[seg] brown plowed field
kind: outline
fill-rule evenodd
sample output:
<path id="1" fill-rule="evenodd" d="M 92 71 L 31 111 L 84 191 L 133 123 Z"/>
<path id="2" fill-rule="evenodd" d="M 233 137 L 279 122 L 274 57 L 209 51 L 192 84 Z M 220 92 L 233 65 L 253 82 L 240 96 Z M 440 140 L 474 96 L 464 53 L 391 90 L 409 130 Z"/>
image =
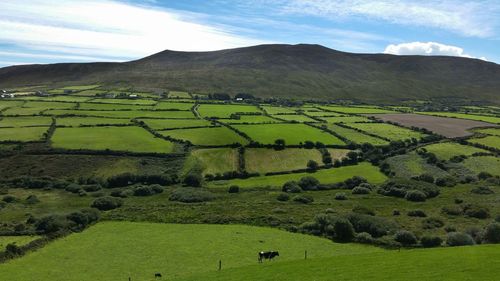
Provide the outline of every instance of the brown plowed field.
<path id="1" fill-rule="evenodd" d="M 415 114 L 402 114 L 382 114 L 370 115 L 384 121 L 388 121 L 397 123 L 403 126 L 410 127 L 412 126 L 426 129 L 435 133 L 449 138 L 464 137 L 472 134 L 469 129 L 477 127 L 497 127 L 497 125 L 485 122 L 453 118 L 431 116 Z"/>

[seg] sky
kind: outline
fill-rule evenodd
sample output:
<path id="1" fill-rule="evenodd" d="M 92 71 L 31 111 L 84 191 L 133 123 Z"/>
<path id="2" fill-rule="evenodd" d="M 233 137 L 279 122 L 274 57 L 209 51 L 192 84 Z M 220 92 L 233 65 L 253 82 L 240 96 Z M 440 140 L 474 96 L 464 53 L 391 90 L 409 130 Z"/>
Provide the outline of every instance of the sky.
<path id="1" fill-rule="evenodd" d="M 294 44 L 302 43 L 319 44 L 341 51 L 360 53 L 385 53 L 399 55 L 447 55 L 474 58 L 500 63 L 500 0 L 461 1 L 457 0 L 422 0 L 418 1 L 400 0 L 268 0 L 213 0 L 209 1 L 195 0 L 158 1 L 152 0 L 118 1 L 104 0 L 0 0 L 0 67 L 22 64 L 68 62 L 125 61 L 137 59 L 166 49 L 181 51 L 207 51 L 273 43 Z"/>

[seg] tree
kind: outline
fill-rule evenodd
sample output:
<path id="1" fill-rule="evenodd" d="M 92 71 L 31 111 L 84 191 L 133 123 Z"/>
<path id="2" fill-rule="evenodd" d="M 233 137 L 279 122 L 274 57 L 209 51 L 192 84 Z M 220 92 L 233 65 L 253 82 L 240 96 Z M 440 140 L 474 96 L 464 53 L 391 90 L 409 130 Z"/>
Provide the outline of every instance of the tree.
<path id="1" fill-rule="evenodd" d="M 500 243 L 500 223 L 496 222 L 490 224 L 485 228 L 484 237 L 484 241 L 490 243 Z"/>
<path id="2" fill-rule="evenodd" d="M 341 241 L 351 241 L 355 236 L 355 232 L 353 226 L 350 222 L 349 220 L 342 218 L 335 221 L 333 227 L 334 234 L 335 238 Z"/>
<path id="3" fill-rule="evenodd" d="M 285 140 L 283 139 L 276 139 L 274 143 L 274 149 L 277 150 L 281 150 L 285 149 Z"/>
<path id="4" fill-rule="evenodd" d="M 316 171 L 317 170 L 319 166 L 317 162 L 313 160 L 309 160 L 307 163 L 307 168 L 312 171 Z"/>
<path id="5" fill-rule="evenodd" d="M 395 235 L 394 240 L 406 246 L 412 245 L 417 243 L 417 239 L 415 235 L 411 232 L 410 231 L 402 230 L 403 231 L 398 231 Z"/>

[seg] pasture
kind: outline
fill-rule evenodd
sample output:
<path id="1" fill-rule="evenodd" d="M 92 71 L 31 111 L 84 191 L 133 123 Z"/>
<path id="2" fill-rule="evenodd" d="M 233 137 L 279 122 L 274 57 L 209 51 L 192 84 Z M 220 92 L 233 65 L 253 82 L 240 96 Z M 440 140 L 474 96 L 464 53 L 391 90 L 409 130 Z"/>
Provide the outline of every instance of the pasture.
<path id="1" fill-rule="evenodd" d="M 33 96 L 29 96 L 18 98 L 24 100 L 39 101 L 60 102 L 85 102 L 91 99 L 90 97 L 75 96 L 69 95 L 60 95 L 56 96 L 43 97 Z"/>
<path id="2" fill-rule="evenodd" d="M 333 112 L 329 111 L 319 111 L 316 109 L 314 110 L 305 111 L 304 114 L 308 116 L 319 117 L 336 117 L 343 116 L 343 114 Z"/>
<path id="3" fill-rule="evenodd" d="M 81 91 L 94 89 L 100 87 L 100 85 L 76 85 L 74 86 L 69 86 L 61 88 L 62 90 L 66 90 Z"/>
<path id="4" fill-rule="evenodd" d="M 30 280 L 35 275 L 38 281 L 51 281 L 55 279 L 63 281 L 79 281 L 83 280 L 104 281 L 136 280 L 152 280 L 158 271 L 168 280 L 216 271 L 220 259 L 224 270 L 237 267 L 257 264 L 257 255 L 259 251 L 274 249 L 281 253 L 274 263 L 278 264 L 290 261 L 303 259 L 305 249 L 311 259 L 336 256 L 346 256 L 360 254 L 371 254 L 385 251 L 378 248 L 361 245 L 333 243 L 326 239 L 268 228 L 237 225 L 208 225 L 136 223 L 130 222 L 102 222 L 81 233 L 76 233 L 58 240 L 39 250 L 31 253 L 22 258 L 13 260 L 0 265 L 0 273 L 3 278 L 12 281 Z"/>
<path id="5" fill-rule="evenodd" d="M 143 121 L 147 126 L 155 130 L 177 129 L 178 128 L 203 127 L 213 126 L 212 122 L 202 119 L 139 119 L 139 121 Z"/>
<path id="6" fill-rule="evenodd" d="M 472 155 L 475 153 L 487 153 L 488 151 L 478 148 L 472 146 L 464 145 L 452 142 L 442 142 L 444 143 L 439 143 L 428 145 L 423 147 L 429 152 L 435 154 L 439 159 L 444 160 L 448 160 L 455 156 L 463 155 L 468 156 Z"/>
<path id="7" fill-rule="evenodd" d="M 179 140 L 188 141 L 194 145 L 205 146 L 221 146 L 239 143 L 244 145 L 248 143 L 247 140 L 226 127 L 212 127 L 210 128 L 203 128 L 181 129 L 177 129 L 165 131 L 159 131 L 159 133 L 165 136 L 175 139 Z"/>
<path id="8" fill-rule="evenodd" d="M 278 123 L 283 122 L 276 119 L 267 116 L 261 115 L 240 115 L 238 119 L 220 119 L 217 121 L 227 124 L 248 124 L 267 123 Z M 281 115 L 277 116 L 274 117 L 276 117 L 283 116 Z"/>
<path id="9" fill-rule="evenodd" d="M 476 132 L 489 135 L 500 136 L 500 129 L 498 128 L 489 128 L 485 129 L 479 129 L 475 130 Z"/>
<path id="10" fill-rule="evenodd" d="M 331 111 L 344 114 L 380 114 L 393 113 L 397 113 L 397 112 L 390 110 L 381 108 L 373 107 L 350 106 L 340 106 L 331 105 L 327 106 L 320 106 L 318 107 L 327 111 Z"/>
<path id="11" fill-rule="evenodd" d="M 39 116 L 37 117 L 5 117 L 0 119 L 0 127 L 19 127 L 40 126 L 50 126 L 52 123 L 52 118 L 48 117 L 43 117 Z"/>
<path id="12" fill-rule="evenodd" d="M 495 149 L 500 150 L 500 136 L 492 135 L 490 136 L 488 136 L 480 138 L 476 138 L 468 139 L 468 142 L 475 144 L 479 144 L 487 147 Z"/>
<path id="13" fill-rule="evenodd" d="M 262 124 L 257 125 L 232 125 L 233 127 L 249 136 L 253 141 L 265 144 L 273 144 L 277 139 L 281 139 L 285 140 L 286 145 L 298 145 L 306 141 L 321 142 L 327 145 L 344 145 L 344 142 L 332 135 L 328 133 L 304 124 Z"/>
<path id="14" fill-rule="evenodd" d="M 371 120 L 365 117 L 359 116 L 335 116 L 331 117 L 326 116 L 328 117 L 320 117 L 320 119 L 328 123 L 347 123 L 366 122 L 371 122 Z"/>
<path id="15" fill-rule="evenodd" d="M 429 115 L 457 118 L 462 119 L 466 119 L 480 121 L 486 122 L 494 124 L 500 124 L 500 117 L 491 116 L 485 115 L 479 115 L 462 113 L 448 112 L 418 112 L 418 114 Z"/>
<path id="16" fill-rule="evenodd" d="M 184 119 L 195 118 L 192 112 L 188 111 L 149 111 L 141 110 L 119 111 L 111 111 L 77 110 L 50 110 L 43 113 L 46 115 L 52 115 L 59 116 L 63 115 L 86 116 L 104 117 L 117 118 L 153 118 L 176 119 Z"/>
<path id="17" fill-rule="evenodd" d="M 1 111 L 7 108 L 14 107 L 21 107 L 24 102 L 25 101 L 15 100 L 0 100 L 0 111 Z"/>
<path id="18" fill-rule="evenodd" d="M 0 236 L 0 251 L 3 251 L 8 244 L 14 244 L 18 246 L 21 246 L 27 244 L 32 241 L 40 237 L 36 236 Z"/>
<path id="19" fill-rule="evenodd" d="M 92 89 L 90 90 L 86 90 L 72 94 L 74 95 L 90 97 L 93 97 L 97 95 L 101 95 L 106 93 L 109 91 L 105 90 Z"/>
<path id="20" fill-rule="evenodd" d="M 68 128 L 57 128 L 54 133 L 51 139 L 51 143 L 54 148 L 75 149 L 123 151 L 150 153 L 171 153 L 174 148 L 174 144 L 168 141 L 155 137 L 141 127 L 110 127 L 90 127 Z"/>
<path id="21" fill-rule="evenodd" d="M 367 143 L 374 145 L 385 145 L 389 144 L 389 142 L 383 139 L 364 134 L 353 129 L 345 128 L 337 125 L 329 124 L 327 128 L 339 135 L 345 138 L 354 143 L 360 144 Z"/>
<path id="22" fill-rule="evenodd" d="M 475 157 L 470 157 L 464 160 L 463 163 L 464 166 L 475 173 L 485 172 L 489 173 L 493 175 L 500 176 L 500 158 L 493 156 L 479 156 Z"/>
<path id="23" fill-rule="evenodd" d="M 230 172 L 238 170 L 239 155 L 237 149 L 227 148 L 212 148 L 210 149 L 196 149 L 192 151 L 190 157 L 194 159 L 187 159 L 184 170 L 189 170 L 197 167 L 193 167 L 193 165 L 197 165 L 199 164 L 203 174 L 222 174 L 225 172 Z M 195 164 L 191 162 L 196 161 Z"/>
<path id="24" fill-rule="evenodd" d="M 307 168 L 307 162 L 312 159 L 321 165 L 322 161 L 321 153 L 315 149 L 288 148 L 283 150 L 278 150 L 262 148 L 247 148 L 245 151 L 245 163 L 247 171 L 251 173 L 255 173 L 264 174 L 270 172 L 274 172 L 289 171 Z"/>
<path id="25" fill-rule="evenodd" d="M 265 105 L 261 105 L 262 109 L 268 114 L 270 115 L 281 114 L 295 114 L 297 108 L 287 107 L 275 106 Z"/>
<path id="26" fill-rule="evenodd" d="M 72 127 L 87 126 L 94 126 L 99 125 L 97 126 L 108 125 L 114 125 L 131 124 L 131 121 L 127 119 L 108 118 L 90 117 L 58 117 L 56 120 L 56 126 Z"/>
<path id="27" fill-rule="evenodd" d="M 444 177 L 449 175 L 446 171 L 434 165 L 427 163 L 425 159 L 424 159 L 414 152 L 413 152 L 402 155 L 398 155 L 387 159 L 384 161 L 389 164 L 391 168 L 391 171 L 393 171 L 397 177 L 409 178 L 423 174 L 429 174 L 436 178 L 439 177 Z"/>
<path id="28" fill-rule="evenodd" d="M 80 110 L 101 110 L 105 111 L 114 110 L 152 110 L 154 107 L 151 105 L 135 105 L 121 104 L 99 103 L 98 100 L 95 100 L 91 103 L 80 103 L 79 107 L 77 108 Z"/>
<path id="29" fill-rule="evenodd" d="M 0 128 L 0 141 L 4 142 L 9 141 L 17 142 L 21 142 L 42 141 L 44 134 L 48 131 L 49 127 L 23 127 L 19 128 Z"/>
<path id="30" fill-rule="evenodd" d="M 184 103 L 176 102 L 160 102 L 154 106 L 154 109 L 157 110 L 191 110 L 191 109 L 194 105 L 194 103 L 182 102 Z"/>
<path id="31" fill-rule="evenodd" d="M 256 106 L 248 105 L 239 105 L 231 104 L 227 105 L 221 104 L 201 104 L 197 110 L 202 117 L 212 118 L 230 118 L 231 114 L 242 113 L 262 113 Z"/>
<path id="32" fill-rule="evenodd" d="M 168 95 L 168 98 L 182 99 L 190 99 L 191 97 L 191 96 L 188 92 L 178 91 L 169 91 Z"/>
<path id="33" fill-rule="evenodd" d="M 2 115 L 7 116 L 22 116 L 37 115 L 41 113 L 44 109 L 42 108 L 34 108 L 16 107 L 12 107 L 2 111 Z"/>
<path id="34" fill-rule="evenodd" d="M 100 103 L 120 104 L 135 105 L 155 105 L 157 102 L 153 100 L 149 99 L 128 99 L 110 98 L 99 98 L 91 101 L 97 101 Z"/>
<path id="35" fill-rule="evenodd" d="M 28 108 L 37 108 L 42 110 L 51 109 L 70 109 L 75 108 L 77 104 L 76 103 L 66 102 L 61 102 L 41 101 L 26 101 L 23 106 L 23 107 Z"/>
<path id="36" fill-rule="evenodd" d="M 215 187 L 226 187 L 232 185 L 237 185 L 243 188 L 256 188 L 269 186 L 274 187 L 281 187 L 286 181 L 297 181 L 306 176 L 311 176 L 317 179 L 322 183 L 335 183 L 343 181 L 354 176 L 362 176 L 372 183 L 378 184 L 386 180 L 386 176 L 379 171 L 377 167 L 367 163 L 362 163 L 352 166 L 347 166 L 329 169 L 322 169 L 312 173 L 294 173 L 281 175 L 263 176 L 253 177 L 246 179 L 236 179 L 225 181 L 220 181 L 210 182 L 208 186 Z"/>
<path id="37" fill-rule="evenodd" d="M 408 129 L 389 124 L 383 123 L 350 123 L 349 126 L 371 134 L 386 138 L 392 141 L 404 140 L 413 139 L 411 138 L 419 139 L 425 135 L 422 133 Z"/>
<path id="38" fill-rule="evenodd" d="M 318 122 L 318 121 L 309 117 L 305 115 L 297 114 L 292 114 L 288 115 L 282 114 L 281 115 L 277 115 L 273 117 L 286 121 L 290 121 L 302 123 L 309 122 Z"/>

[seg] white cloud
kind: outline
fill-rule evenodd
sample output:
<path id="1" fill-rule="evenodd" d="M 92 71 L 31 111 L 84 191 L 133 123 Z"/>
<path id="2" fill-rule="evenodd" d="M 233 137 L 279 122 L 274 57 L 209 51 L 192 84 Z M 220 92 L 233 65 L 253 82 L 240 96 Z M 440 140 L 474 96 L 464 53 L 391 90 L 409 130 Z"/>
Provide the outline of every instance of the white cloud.
<path id="1" fill-rule="evenodd" d="M 436 56 L 452 56 L 470 58 L 477 58 L 465 53 L 463 49 L 459 47 L 433 42 L 409 42 L 411 43 L 391 44 L 386 47 L 384 51 L 385 54 L 402 55 L 413 55 Z M 482 57 L 478 59 L 486 60 L 486 58 Z"/>
<path id="2" fill-rule="evenodd" d="M 1 0 L 0 5 L 0 42 L 7 44 L 39 51 L 65 53 L 62 55 L 73 56 L 118 59 L 137 58 L 167 49 L 189 51 L 206 51 L 260 44 L 266 42 L 241 36 L 232 32 L 230 28 L 204 24 L 202 15 L 148 6 L 142 6 L 106 0 L 77 1 L 61 0 L 56 1 L 46 0 Z"/>
<path id="3" fill-rule="evenodd" d="M 494 35 L 495 25 L 498 25 L 498 12 L 500 9 L 500 2 L 491 0 L 487 1 L 432 0 L 427 1 L 393 0 L 292 0 L 282 3 L 284 6 L 283 10 L 288 13 L 305 14 L 325 17 L 331 19 L 341 19 L 349 17 L 365 18 L 379 20 L 397 24 L 427 27 L 442 29 L 468 36 L 479 37 L 490 37 Z"/>

